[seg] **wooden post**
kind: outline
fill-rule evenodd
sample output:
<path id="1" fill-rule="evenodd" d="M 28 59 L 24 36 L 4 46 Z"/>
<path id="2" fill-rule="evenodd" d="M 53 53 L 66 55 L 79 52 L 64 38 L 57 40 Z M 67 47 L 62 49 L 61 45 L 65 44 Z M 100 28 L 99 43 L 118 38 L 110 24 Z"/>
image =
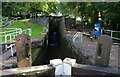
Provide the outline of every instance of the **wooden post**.
<path id="1" fill-rule="evenodd" d="M 19 68 L 24 67 L 28 67 L 32 65 L 31 52 L 31 43 L 30 36 L 29 36 L 25 34 L 21 34 L 17 36 L 16 39 L 16 47 L 18 62 L 18 66 Z"/>
<path id="2" fill-rule="evenodd" d="M 110 65 L 109 64 L 110 53 L 112 44 L 112 40 L 110 36 L 106 35 L 101 35 L 98 40 L 97 47 L 97 49 L 95 59 L 95 65 L 106 66 Z"/>

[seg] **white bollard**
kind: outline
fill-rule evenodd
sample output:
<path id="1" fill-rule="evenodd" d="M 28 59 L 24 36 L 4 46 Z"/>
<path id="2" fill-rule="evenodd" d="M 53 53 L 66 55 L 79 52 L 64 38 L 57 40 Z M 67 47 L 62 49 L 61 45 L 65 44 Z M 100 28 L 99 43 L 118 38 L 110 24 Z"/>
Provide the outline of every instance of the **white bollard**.
<path id="1" fill-rule="evenodd" d="M 55 77 L 62 76 L 63 77 L 63 76 L 67 77 L 65 76 L 71 77 L 72 73 L 71 75 L 72 70 L 72 66 L 76 63 L 76 59 L 66 58 L 63 60 L 63 63 L 61 59 L 56 59 L 50 60 L 50 64 L 54 66 L 52 67 L 55 67 Z"/>
<path id="2" fill-rule="evenodd" d="M 61 59 L 52 59 L 54 60 L 50 60 L 50 64 L 54 66 L 52 67 L 55 67 L 55 77 L 59 76 L 63 76 L 63 64 Z"/>
<path id="3" fill-rule="evenodd" d="M 67 76 L 71 77 L 72 73 L 71 75 L 72 71 L 72 66 L 76 63 L 76 59 L 66 58 L 63 60 L 64 68 L 63 72 L 64 76 L 68 75 Z"/>

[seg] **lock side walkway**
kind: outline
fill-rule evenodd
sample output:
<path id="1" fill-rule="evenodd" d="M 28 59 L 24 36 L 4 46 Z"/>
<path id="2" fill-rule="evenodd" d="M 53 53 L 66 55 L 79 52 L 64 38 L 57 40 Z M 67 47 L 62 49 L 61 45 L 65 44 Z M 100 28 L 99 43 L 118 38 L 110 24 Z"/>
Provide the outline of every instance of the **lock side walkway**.
<path id="1" fill-rule="evenodd" d="M 2 61 L 6 60 L 10 57 L 13 56 L 11 54 L 11 50 L 10 49 L 1 55 L 0 56 L 0 61 Z M 13 50 L 13 54 L 16 52 L 16 47 L 14 45 Z"/>
<path id="2" fill-rule="evenodd" d="M 70 31 L 70 33 L 68 33 L 67 32 L 66 37 L 75 49 L 77 54 L 80 54 L 78 55 L 82 56 L 82 58 L 87 62 L 85 63 L 92 64 L 94 63 L 96 51 L 97 41 L 93 39 L 91 42 L 91 39 L 89 37 L 85 36 L 83 36 L 83 40 L 81 43 L 81 40 L 77 39 L 76 40 L 74 43 L 72 39 L 73 37 L 76 32 L 77 31 Z M 120 50 L 120 46 L 118 45 L 114 45 L 113 43 L 110 54 L 109 67 L 118 68 L 119 67 L 120 69 L 120 64 L 118 62 L 118 55 L 120 54 L 118 50 Z"/>

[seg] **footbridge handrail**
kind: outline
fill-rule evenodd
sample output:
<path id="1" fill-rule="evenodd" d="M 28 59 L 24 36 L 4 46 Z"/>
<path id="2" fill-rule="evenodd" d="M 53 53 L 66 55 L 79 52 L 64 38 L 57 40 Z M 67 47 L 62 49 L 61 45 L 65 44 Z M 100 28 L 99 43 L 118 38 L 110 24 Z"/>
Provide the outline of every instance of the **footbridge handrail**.
<path id="1" fill-rule="evenodd" d="M 113 33 L 119 33 L 120 35 L 120 31 L 108 30 L 106 30 L 102 29 L 101 32 L 101 34 L 104 34 L 104 32 L 110 32 L 109 35 L 110 37 L 116 40 L 120 40 L 120 38 L 113 36 Z M 119 35 L 118 34 L 118 36 L 119 36 Z"/>

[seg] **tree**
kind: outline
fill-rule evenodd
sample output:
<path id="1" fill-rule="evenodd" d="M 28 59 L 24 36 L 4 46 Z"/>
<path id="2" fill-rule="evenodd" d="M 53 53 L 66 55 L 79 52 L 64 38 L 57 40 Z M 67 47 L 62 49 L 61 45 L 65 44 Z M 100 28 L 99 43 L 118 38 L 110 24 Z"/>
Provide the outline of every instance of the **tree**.
<path id="1" fill-rule="evenodd" d="M 71 15 L 78 16 L 82 18 L 82 22 L 90 20 L 89 23 L 90 23 L 89 26 L 93 26 L 95 23 L 100 22 L 102 24 L 102 27 L 108 26 L 108 24 L 111 28 L 112 29 L 117 29 L 117 25 L 119 25 L 120 23 L 120 13 L 119 15 L 120 11 L 120 2 L 115 2 L 117 3 L 113 2 L 59 2 L 61 3 L 53 2 L 3 2 L 2 5 L 2 10 L 3 16 L 18 16 L 25 17 L 31 13 L 37 13 L 49 15 L 51 13 L 56 13 L 60 12 L 64 15 Z M 102 14 L 101 15 L 102 20 L 100 21 L 98 19 L 98 13 Z"/>

